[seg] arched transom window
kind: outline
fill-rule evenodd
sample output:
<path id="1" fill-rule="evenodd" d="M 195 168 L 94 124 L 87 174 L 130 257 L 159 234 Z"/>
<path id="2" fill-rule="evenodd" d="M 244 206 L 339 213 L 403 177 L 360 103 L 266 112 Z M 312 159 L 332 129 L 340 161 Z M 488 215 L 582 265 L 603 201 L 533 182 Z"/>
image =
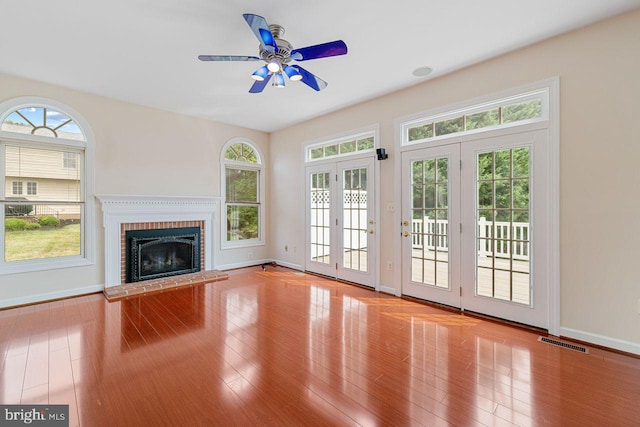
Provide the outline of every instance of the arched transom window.
<path id="1" fill-rule="evenodd" d="M 64 113 L 51 108 L 36 106 L 18 108 L 6 116 L 2 123 L 0 130 L 22 134 L 36 135 L 48 137 L 68 139 L 72 140 L 85 141 L 85 137 L 76 123 Z"/>
<path id="2" fill-rule="evenodd" d="M 229 142 L 223 147 L 222 164 L 224 188 L 224 200 L 226 216 L 223 222 L 223 247 L 233 247 L 259 244 L 263 244 L 264 212 L 263 202 L 264 186 L 264 177 L 263 164 L 258 150 L 250 141 L 234 139 Z"/>

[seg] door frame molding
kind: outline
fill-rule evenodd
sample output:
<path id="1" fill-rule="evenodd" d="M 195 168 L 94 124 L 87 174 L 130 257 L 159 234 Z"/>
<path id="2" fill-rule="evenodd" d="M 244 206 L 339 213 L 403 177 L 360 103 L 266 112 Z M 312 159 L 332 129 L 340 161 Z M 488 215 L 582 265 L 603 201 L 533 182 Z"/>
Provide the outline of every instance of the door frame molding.
<path id="1" fill-rule="evenodd" d="M 332 164 L 337 167 L 339 162 L 366 158 L 374 158 L 373 166 L 374 180 L 373 179 L 374 186 L 373 190 L 374 194 L 375 202 L 373 209 L 375 217 L 374 232 L 375 247 L 373 252 L 376 262 L 372 264 L 373 288 L 376 292 L 381 290 L 380 281 L 380 218 L 381 213 L 380 206 L 380 163 L 376 158 L 376 149 L 380 147 L 380 125 L 376 123 L 371 125 L 362 127 L 315 139 L 306 141 L 301 144 L 301 166 L 304 183 L 301 190 L 301 200 L 303 200 L 301 208 L 302 213 L 304 232 L 302 236 L 304 259 L 301 266 L 303 271 L 306 271 L 307 260 L 309 255 L 308 239 L 307 239 L 309 223 L 307 200 L 307 167 L 324 164 Z M 368 132 L 372 132 L 374 136 L 374 148 L 369 151 L 357 152 L 353 154 L 341 155 L 320 160 L 308 161 L 307 156 L 308 147 L 326 142 L 345 139 Z"/>
<path id="2" fill-rule="evenodd" d="M 560 80 L 558 76 L 548 79 L 512 88 L 424 112 L 396 118 L 394 125 L 394 147 L 397 154 L 394 158 L 394 189 L 396 196 L 402 193 L 402 152 L 422 148 L 463 142 L 472 139 L 506 135 L 524 131 L 544 129 L 548 132 L 549 146 L 547 162 L 549 167 L 548 206 L 550 250 L 548 262 L 548 331 L 551 335 L 560 336 L 560 256 L 559 173 L 560 163 L 559 159 L 560 125 Z M 402 127 L 404 123 L 419 116 L 430 116 L 448 111 L 462 110 L 507 97 L 542 89 L 548 89 L 548 119 L 501 129 L 491 129 L 468 135 L 453 136 L 428 142 L 409 145 L 403 145 Z M 396 200 L 395 205 L 401 207 L 394 213 L 394 246 L 395 250 L 394 265 L 399 266 L 402 262 L 402 241 L 401 233 L 402 203 Z M 394 272 L 395 296 L 402 297 L 402 268 L 396 268 Z"/>

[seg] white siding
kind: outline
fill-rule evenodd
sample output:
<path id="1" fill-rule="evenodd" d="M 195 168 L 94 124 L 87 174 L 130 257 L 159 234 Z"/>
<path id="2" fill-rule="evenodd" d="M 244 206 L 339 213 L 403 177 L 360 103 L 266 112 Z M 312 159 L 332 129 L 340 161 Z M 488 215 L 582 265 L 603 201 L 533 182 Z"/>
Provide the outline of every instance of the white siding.
<path id="1" fill-rule="evenodd" d="M 32 178 L 53 178 L 61 180 L 79 180 L 80 174 L 80 159 L 76 163 L 77 168 L 64 168 L 64 151 L 59 151 L 30 148 L 6 145 L 6 175 L 11 177 Z"/>

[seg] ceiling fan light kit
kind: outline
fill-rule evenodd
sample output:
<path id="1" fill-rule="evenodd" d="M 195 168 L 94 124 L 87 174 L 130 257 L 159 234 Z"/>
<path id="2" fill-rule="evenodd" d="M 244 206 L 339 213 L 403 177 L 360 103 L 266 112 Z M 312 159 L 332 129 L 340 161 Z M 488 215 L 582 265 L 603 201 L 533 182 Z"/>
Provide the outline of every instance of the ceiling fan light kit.
<path id="1" fill-rule="evenodd" d="M 267 66 L 262 66 L 262 67 L 258 69 L 252 74 L 252 78 L 258 81 L 263 81 L 269 74 L 269 70 Z"/>
<path id="2" fill-rule="evenodd" d="M 293 49 L 292 45 L 281 37 L 284 33 L 284 28 L 279 25 L 268 25 L 265 19 L 261 16 L 247 13 L 243 17 L 260 42 L 259 51 L 259 56 L 215 55 L 201 55 L 197 57 L 202 61 L 263 61 L 267 64 L 257 69 L 251 76 L 255 81 L 249 91 L 251 93 L 261 93 L 273 76 L 273 86 L 281 88 L 285 86 L 283 73 L 292 81 L 300 81 L 318 92 L 327 87 L 328 83 L 298 65 L 288 65 L 292 61 L 303 61 L 328 57 L 343 55 L 347 53 L 347 45 L 341 40 L 306 47 L 298 49 Z"/>

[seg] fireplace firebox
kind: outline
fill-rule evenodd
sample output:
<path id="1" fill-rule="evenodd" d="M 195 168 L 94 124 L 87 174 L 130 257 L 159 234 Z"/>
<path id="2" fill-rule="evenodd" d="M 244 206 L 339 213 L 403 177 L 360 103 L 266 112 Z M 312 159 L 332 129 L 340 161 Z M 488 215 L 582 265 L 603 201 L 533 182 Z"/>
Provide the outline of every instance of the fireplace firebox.
<path id="1" fill-rule="evenodd" d="M 200 271 L 200 227 L 182 227 L 180 228 L 171 228 L 147 230 L 130 230 L 125 232 L 126 251 L 125 256 L 126 282 L 129 283 L 171 276 L 196 272 Z"/>

